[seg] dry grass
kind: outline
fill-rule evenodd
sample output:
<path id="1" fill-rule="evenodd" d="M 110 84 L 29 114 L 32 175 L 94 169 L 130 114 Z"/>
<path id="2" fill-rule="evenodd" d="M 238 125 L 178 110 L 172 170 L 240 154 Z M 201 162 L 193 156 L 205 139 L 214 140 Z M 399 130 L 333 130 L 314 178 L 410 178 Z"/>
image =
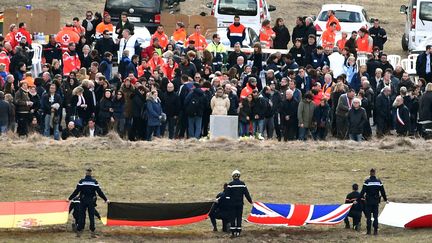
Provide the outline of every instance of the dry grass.
<path id="1" fill-rule="evenodd" d="M 390 200 L 398 202 L 429 202 L 432 195 L 428 178 L 432 172 L 429 157 L 432 145 L 431 141 L 402 139 L 389 139 L 359 144 L 347 141 L 277 143 L 273 141 L 236 141 L 225 139 L 210 141 L 176 141 L 160 140 L 152 142 L 126 142 L 112 134 L 106 138 L 88 139 L 74 139 L 58 142 L 37 136 L 24 140 L 1 138 L 0 143 L 1 148 L 0 189 L 3 201 L 46 199 L 60 199 L 68 197 L 75 184 L 83 174 L 83 169 L 90 166 L 95 169 L 95 175 L 111 201 L 152 202 L 174 202 L 211 200 L 221 188 L 222 183 L 228 180 L 233 169 L 240 169 L 254 199 L 258 201 L 286 203 L 341 203 L 353 182 L 361 183 L 370 167 L 376 167 L 385 184 Z M 184 242 L 197 241 L 214 242 L 227 240 L 227 235 L 210 233 L 209 221 L 201 223 L 164 230 L 137 228 L 109 228 L 98 225 L 101 235 L 101 242 L 120 242 L 165 241 Z M 239 241 L 279 242 L 292 240 L 313 242 L 330 241 L 370 241 L 376 240 L 354 232 L 343 230 L 342 226 L 328 227 L 310 226 L 294 229 L 263 227 L 245 224 L 245 234 Z M 74 242 L 75 238 L 64 225 L 31 230 L 0 230 L 0 242 L 22 241 L 39 242 Z M 431 233 L 427 230 L 406 230 L 382 226 L 379 240 L 383 242 L 427 242 Z M 101 201 L 98 207 L 101 212 L 105 214 L 105 206 Z M 245 209 L 245 216 L 250 209 L 249 204 Z"/>

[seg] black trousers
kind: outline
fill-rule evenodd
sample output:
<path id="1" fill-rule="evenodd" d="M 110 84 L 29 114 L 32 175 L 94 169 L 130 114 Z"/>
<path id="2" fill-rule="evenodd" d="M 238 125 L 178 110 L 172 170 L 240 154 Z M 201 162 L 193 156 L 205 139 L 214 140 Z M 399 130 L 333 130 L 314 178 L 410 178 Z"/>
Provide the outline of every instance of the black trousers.
<path id="1" fill-rule="evenodd" d="M 95 213 L 95 208 L 94 203 L 93 201 L 89 202 L 87 202 L 81 201 L 80 206 L 80 215 L 77 229 L 78 231 L 82 231 L 85 227 L 86 213 L 87 210 L 88 212 L 89 219 L 90 223 L 90 227 L 89 228 L 92 232 L 95 231 L 95 219 L 94 221 Z"/>
<path id="2" fill-rule="evenodd" d="M 232 216 L 231 225 L 230 229 L 232 233 L 239 232 L 241 232 L 242 228 L 242 219 L 243 205 L 237 205 L 232 207 Z"/>
<path id="3" fill-rule="evenodd" d="M 187 132 L 187 127 L 188 121 L 186 113 L 183 111 L 181 111 L 179 117 L 178 126 L 176 128 L 176 137 L 180 138 L 184 138 L 185 136 L 186 130 Z"/>
<path id="4" fill-rule="evenodd" d="M 348 121 L 347 117 L 343 116 L 336 115 L 336 119 L 337 137 L 338 139 L 342 139 L 342 140 L 347 138 L 348 130 Z"/>
<path id="5" fill-rule="evenodd" d="M 358 226 L 361 220 L 361 217 L 362 211 L 353 211 L 351 210 L 348 215 L 344 220 L 345 224 L 349 226 L 350 225 L 349 221 L 349 217 L 351 217 L 353 220 L 353 226 Z"/>
<path id="6" fill-rule="evenodd" d="M 132 141 L 144 140 L 146 137 L 145 130 L 146 132 L 146 127 L 145 120 L 139 117 L 134 117 L 132 123 L 132 127 L 130 132 L 129 139 Z"/>
<path id="7" fill-rule="evenodd" d="M 29 113 L 16 113 L 17 127 L 17 131 L 19 136 L 27 136 L 28 134 L 28 127 L 30 123 L 31 119 L 31 114 Z"/>
<path id="8" fill-rule="evenodd" d="M 221 212 L 219 211 L 221 210 L 215 210 L 213 207 L 209 214 L 209 217 L 213 227 L 215 229 L 217 228 L 217 224 L 216 220 L 219 219 L 223 220 L 222 221 L 222 228 L 223 232 L 227 232 L 228 231 L 227 226 L 227 222 L 226 218 L 223 217 Z"/>
<path id="9" fill-rule="evenodd" d="M 385 135 L 389 133 L 391 128 L 391 121 L 389 121 L 389 119 L 382 118 L 384 117 L 377 116 L 376 121 L 376 126 L 377 124 L 376 130 L 377 136 L 381 136 Z"/>
<path id="10" fill-rule="evenodd" d="M 378 206 L 380 205 L 376 204 L 370 205 L 371 204 L 366 204 L 365 207 L 365 212 L 367 224 L 367 230 L 370 231 L 371 229 L 372 223 L 371 216 L 375 217 L 374 218 L 373 225 L 374 229 L 378 229 Z"/>
<path id="11" fill-rule="evenodd" d="M 298 139 L 297 138 L 297 133 L 298 127 L 297 123 L 290 123 L 286 121 L 282 124 L 283 129 L 283 133 L 284 141 L 286 141 L 290 140 L 290 141 Z"/>
<path id="12" fill-rule="evenodd" d="M 276 134 L 278 140 L 281 141 L 282 135 L 281 131 L 280 116 L 277 112 L 274 116 L 274 127 Z"/>

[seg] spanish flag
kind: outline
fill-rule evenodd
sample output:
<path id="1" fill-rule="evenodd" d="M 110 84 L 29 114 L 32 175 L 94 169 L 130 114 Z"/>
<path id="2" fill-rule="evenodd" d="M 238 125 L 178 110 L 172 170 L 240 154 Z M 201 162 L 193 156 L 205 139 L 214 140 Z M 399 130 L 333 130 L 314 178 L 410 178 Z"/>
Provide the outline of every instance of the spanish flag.
<path id="1" fill-rule="evenodd" d="M 194 223 L 208 219 L 208 214 L 214 202 L 181 203 L 126 203 L 112 202 L 108 204 L 108 209 L 106 225 L 109 226 L 131 226 L 154 227 L 158 227 L 182 225 Z"/>
<path id="2" fill-rule="evenodd" d="M 0 202 L 0 228 L 28 228 L 36 226 L 52 225 L 57 224 L 65 224 L 68 219 L 68 202 L 64 200 L 50 200 L 48 201 L 36 201 L 14 202 Z"/>

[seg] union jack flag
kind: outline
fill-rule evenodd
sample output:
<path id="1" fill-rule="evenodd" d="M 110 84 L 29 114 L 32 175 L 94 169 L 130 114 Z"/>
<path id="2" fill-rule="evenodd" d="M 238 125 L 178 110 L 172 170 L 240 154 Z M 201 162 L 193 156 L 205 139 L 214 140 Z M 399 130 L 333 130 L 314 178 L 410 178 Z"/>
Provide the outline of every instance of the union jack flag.
<path id="1" fill-rule="evenodd" d="M 297 226 L 302 226 L 308 224 L 335 225 L 343 221 L 350 211 L 352 204 L 320 205 L 285 204 L 277 204 L 254 202 L 253 207 L 247 221 L 252 223 L 259 224 L 269 225 L 288 226 L 292 227 Z"/>

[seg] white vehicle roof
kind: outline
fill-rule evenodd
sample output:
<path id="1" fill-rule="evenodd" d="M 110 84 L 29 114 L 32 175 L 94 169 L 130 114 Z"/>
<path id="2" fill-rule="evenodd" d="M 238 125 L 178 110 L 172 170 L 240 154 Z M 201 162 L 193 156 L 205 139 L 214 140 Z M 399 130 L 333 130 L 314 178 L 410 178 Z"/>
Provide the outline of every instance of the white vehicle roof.
<path id="1" fill-rule="evenodd" d="M 323 6 L 322 4 L 321 13 L 322 11 L 335 10 L 344 10 L 349 11 L 358 12 L 364 9 L 364 7 L 358 5 L 346 4 L 324 4 Z"/>

